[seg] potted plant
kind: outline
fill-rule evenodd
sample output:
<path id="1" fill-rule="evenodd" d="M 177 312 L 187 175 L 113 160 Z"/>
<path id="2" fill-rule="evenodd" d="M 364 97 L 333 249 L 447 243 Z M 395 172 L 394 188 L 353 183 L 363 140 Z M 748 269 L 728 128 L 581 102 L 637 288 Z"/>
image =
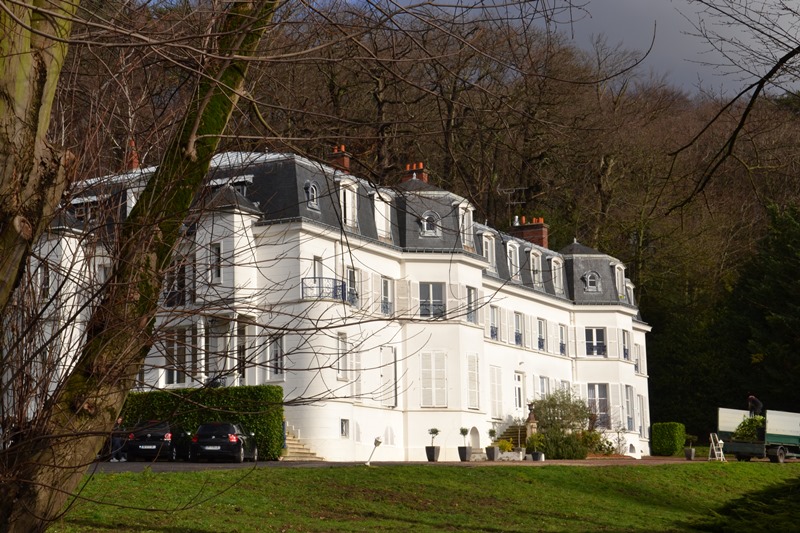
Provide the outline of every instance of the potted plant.
<path id="1" fill-rule="evenodd" d="M 491 461 L 495 461 L 499 455 L 499 449 L 497 445 L 495 445 L 494 441 L 496 437 L 496 430 L 493 428 L 488 430 L 488 434 L 490 438 L 490 445 L 485 448 L 485 451 L 487 456 L 487 460 Z"/>
<path id="2" fill-rule="evenodd" d="M 425 447 L 426 451 L 427 460 L 430 462 L 434 462 L 438 461 L 439 454 L 440 450 L 440 446 L 434 446 L 434 440 L 439 433 L 439 428 L 431 428 L 427 431 L 431 437 L 431 445 Z"/>
<path id="3" fill-rule="evenodd" d="M 693 435 L 687 434 L 685 438 L 686 438 L 686 447 L 684 448 L 684 452 L 686 460 L 694 460 L 696 451 L 693 445 L 697 440 L 697 436 Z"/>
<path id="4" fill-rule="evenodd" d="M 526 454 L 530 454 L 533 461 L 544 461 L 545 457 L 543 452 L 538 449 L 542 447 L 544 440 L 542 433 L 532 433 L 528 438 L 526 442 Z"/>
<path id="5" fill-rule="evenodd" d="M 468 445 L 467 447 L 466 438 L 469 432 L 469 429 L 465 427 L 460 427 L 460 433 L 464 441 L 464 445 L 458 447 L 459 458 L 463 462 L 470 461 L 471 452 L 472 448 Z"/>

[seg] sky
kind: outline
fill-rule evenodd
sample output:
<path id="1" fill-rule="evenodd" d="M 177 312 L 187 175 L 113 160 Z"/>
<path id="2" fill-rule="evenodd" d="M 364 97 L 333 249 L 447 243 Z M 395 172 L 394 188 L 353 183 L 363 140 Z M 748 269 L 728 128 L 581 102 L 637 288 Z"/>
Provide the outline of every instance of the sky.
<path id="1" fill-rule="evenodd" d="M 589 13 L 572 24 L 572 41 L 581 48 L 587 48 L 593 35 L 605 34 L 609 46 L 620 44 L 627 50 L 647 51 L 655 31 L 655 42 L 652 51 L 643 64 L 643 68 L 654 73 L 666 75 L 670 84 L 687 92 L 696 92 L 699 84 L 708 89 L 729 91 L 740 85 L 734 78 L 721 76 L 709 66 L 702 66 L 698 62 L 720 63 L 720 59 L 709 51 L 709 45 L 700 38 L 685 34 L 694 31 L 691 23 L 697 20 L 695 9 L 687 0 L 590 0 L 586 8 Z"/>

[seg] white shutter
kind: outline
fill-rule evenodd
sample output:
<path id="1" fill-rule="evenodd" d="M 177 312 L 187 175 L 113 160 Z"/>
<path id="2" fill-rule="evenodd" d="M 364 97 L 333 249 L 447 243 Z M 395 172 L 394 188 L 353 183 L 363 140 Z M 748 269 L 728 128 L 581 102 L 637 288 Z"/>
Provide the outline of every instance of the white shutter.
<path id="1" fill-rule="evenodd" d="M 445 287 L 447 294 L 445 295 L 447 307 L 446 310 L 446 318 L 453 318 L 457 317 L 463 320 L 465 317 L 465 306 L 461 305 L 459 297 L 459 284 L 448 283 Z"/>
<path id="2" fill-rule="evenodd" d="M 531 316 L 526 314 L 524 317 L 524 344 L 526 348 L 531 348 L 531 344 L 533 324 Z"/>
<path id="3" fill-rule="evenodd" d="M 420 403 L 421 407 L 432 407 L 434 402 L 433 391 L 433 358 L 431 353 L 420 353 L 420 382 L 421 398 Z"/>
<path id="4" fill-rule="evenodd" d="M 360 402 L 361 400 L 363 376 L 361 370 L 361 351 L 354 351 L 352 355 L 352 361 L 353 361 L 351 374 L 352 382 L 352 393 L 354 400 Z"/>
<path id="5" fill-rule="evenodd" d="M 502 308 L 498 308 L 498 325 L 499 340 L 505 342 L 507 339 L 507 332 L 508 322 L 507 311 Z"/>
<path id="6" fill-rule="evenodd" d="M 371 277 L 372 279 L 372 303 L 371 312 L 377 314 L 381 314 L 382 281 L 381 275 L 377 273 L 372 273 Z"/>
<path id="7" fill-rule="evenodd" d="M 491 417 L 495 419 L 500 419 L 502 416 L 502 408 L 501 371 L 500 367 L 490 366 L 490 384 L 491 406 Z"/>
<path id="8" fill-rule="evenodd" d="M 438 407 L 447 407 L 447 390 L 446 367 L 446 356 L 445 352 L 435 352 L 434 355 L 433 383 L 434 397 L 434 404 Z"/>
<path id="9" fill-rule="evenodd" d="M 409 315 L 412 317 L 419 317 L 419 306 L 420 302 L 419 297 L 420 294 L 419 283 L 415 281 L 411 281 L 409 289 Z"/>
<path id="10" fill-rule="evenodd" d="M 474 353 L 467 353 L 467 364 L 468 402 L 467 407 L 473 409 L 477 409 L 480 407 L 479 402 L 479 379 L 478 354 Z"/>
<path id="11" fill-rule="evenodd" d="M 381 365 L 380 369 L 381 375 L 381 389 L 380 394 L 382 401 L 382 405 L 386 407 L 396 407 L 396 364 L 394 354 L 394 347 L 384 346 L 381 349 Z"/>
<path id="12" fill-rule="evenodd" d="M 400 279 L 396 281 L 396 314 L 403 318 L 408 318 L 409 308 L 409 280 Z"/>
<path id="13" fill-rule="evenodd" d="M 359 301 L 361 309 L 369 312 L 371 304 L 372 298 L 370 287 L 371 276 L 368 272 L 361 270 L 357 270 L 357 274 L 359 297 Z"/>
<path id="14" fill-rule="evenodd" d="M 476 311 L 478 318 L 478 323 L 482 325 L 486 324 L 488 321 L 486 313 L 488 313 L 488 307 L 483 300 L 484 296 L 483 290 L 478 289 L 476 292 L 477 297 L 477 301 L 475 303 L 476 307 Z"/>
<path id="15" fill-rule="evenodd" d="M 619 336 L 622 331 L 618 328 L 606 328 L 606 335 L 608 344 L 606 353 L 608 358 L 617 358 L 622 359 L 621 349 L 617 349 L 620 345 Z"/>
<path id="16" fill-rule="evenodd" d="M 616 429 L 625 425 L 623 402 L 622 399 L 624 396 L 624 385 L 620 384 L 609 384 L 609 405 L 608 409 L 611 429 Z"/>
<path id="17" fill-rule="evenodd" d="M 559 323 L 552 321 L 548 321 L 548 333 L 547 337 L 546 350 L 550 353 L 560 353 L 559 346 Z"/>

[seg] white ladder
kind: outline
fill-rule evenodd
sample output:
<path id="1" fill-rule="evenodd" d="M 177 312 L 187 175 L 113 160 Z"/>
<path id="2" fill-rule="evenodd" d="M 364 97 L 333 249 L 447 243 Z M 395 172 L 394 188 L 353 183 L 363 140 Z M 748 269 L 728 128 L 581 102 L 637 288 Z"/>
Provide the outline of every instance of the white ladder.
<path id="1" fill-rule="evenodd" d="M 719 440 L 717 433 L 710 433 L 710 443 L 708 460 L 710 461 L 714 460 L 723 462 L 727 462 L 724 455 L 723 450 L 723 441 Z"/>

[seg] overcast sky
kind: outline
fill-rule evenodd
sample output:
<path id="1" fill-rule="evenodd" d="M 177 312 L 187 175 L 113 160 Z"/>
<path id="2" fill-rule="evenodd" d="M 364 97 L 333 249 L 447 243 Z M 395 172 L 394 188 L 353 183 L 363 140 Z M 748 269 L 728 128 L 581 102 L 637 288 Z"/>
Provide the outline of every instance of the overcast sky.
<path id="1" fill-rule="evenodd" d="M 720 61 L 712 54 L 708 53 L 709 45 L 700 38 L 684 34 L 693 31 L 692 22 L 696 22 L 697 16 L 693 7 L 685 0 L 590 0 L 587 9 L 591 16 L 584 16 L 573 24 L 573 40 L 579 47 L 586 48 L 591 41 L 591 35 L 605 34 L 608 45 L 614 46 L 620 43 L 627 49 L 643 51 L 648 48 L 655 32 L 655 42 L 652 51 L 643 64 L 644 69 L 652 69 L 655 73 L 667 75 L 671 85 L 689 92 L 694 92 L 700 80 L 704 88 L 718 90 L 723 87 L 729 90 L 740 85 L 732 78 L 715 75 L 712 68 L 696 63 L 703 61 L 711 63 Z"/>

